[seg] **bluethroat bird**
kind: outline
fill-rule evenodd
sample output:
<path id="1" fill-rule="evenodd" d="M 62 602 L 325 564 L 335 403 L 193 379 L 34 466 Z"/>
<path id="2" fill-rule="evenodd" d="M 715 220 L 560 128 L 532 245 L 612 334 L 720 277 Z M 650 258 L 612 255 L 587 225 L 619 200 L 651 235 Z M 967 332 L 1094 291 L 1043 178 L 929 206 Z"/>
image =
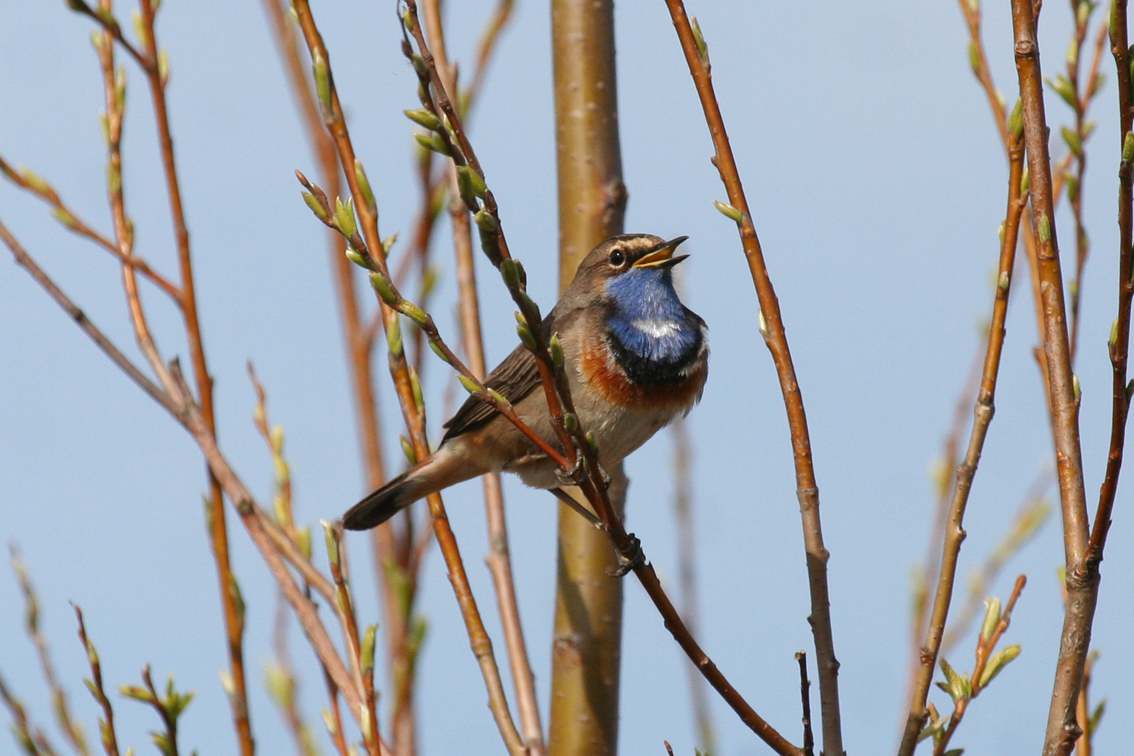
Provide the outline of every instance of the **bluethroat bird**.
<path id="1" fill-rule="evenodd" d="M 672 268 L 688 256 L 673 253 L 687 236 L 667 241 L 650 234 L 617 235 L 601 243 L 580 264 L 576 276 L 541 326 L 546 338 L 557 332 L 563 349 L 567 380 L 581 426 L 595 435 L 601 466 L 613 466 L 700 400 L 708 372 L 707 327 L 702 319 L 683 305 L 673 287 Z M 558 466 L 491 405 L 471 396 L 445 425 L 446 431 L 438 450 L 355 505 L 342 517 L 345 529 L 360 530 L 376 527 L 406 506 L 437 491 L 485 473 L 505 471 L 516 473 L 529 486 L 551 490 L 563 485 Z M 511 402 L 517 415 L 550 445 L 557 445 L 534 356 L 521 344 L 483 382 Z"/>

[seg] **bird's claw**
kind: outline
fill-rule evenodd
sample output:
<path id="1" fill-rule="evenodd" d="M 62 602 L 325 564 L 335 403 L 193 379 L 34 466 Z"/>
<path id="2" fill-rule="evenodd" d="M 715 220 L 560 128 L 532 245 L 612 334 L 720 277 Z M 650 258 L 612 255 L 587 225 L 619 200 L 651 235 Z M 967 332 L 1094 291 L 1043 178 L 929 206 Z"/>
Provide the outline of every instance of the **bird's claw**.
<path id="1" fill-rule="evenodd" d="M 626 546 L 616 549 L 617 568 L 607 571 L 609 576 L 618 578 L 623 577 L 630 572 L 646 564 L 646 559 L 639 539 L 630 532 Z"/>

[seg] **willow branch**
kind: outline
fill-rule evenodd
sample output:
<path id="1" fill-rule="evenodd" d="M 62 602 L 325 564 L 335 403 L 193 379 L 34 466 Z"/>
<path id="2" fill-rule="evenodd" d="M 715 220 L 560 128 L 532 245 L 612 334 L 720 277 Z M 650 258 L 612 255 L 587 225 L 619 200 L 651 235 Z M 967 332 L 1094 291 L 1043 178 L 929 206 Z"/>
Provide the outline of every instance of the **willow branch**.
<path id="1" fill-rule="evenodd" d="M 27 171 L 17 171 L 0 156 L 0 172 L 12 182 L 40 199 L 51 207 L 53 216 L 64 226 L 78 235 L 91 241 L 104 249 L 124 264 L 128 264 L 152 282 L 176 303 L 180 301 L 180 293 L 176 286 L 161 274 L 152 269 L 145 259 L 135 256 L 125 256 L 117 244 L 82 220 L 60 197 L 51 185 Z"/>
<path id="2" fill-rule="evenodd" d="M 490 549 L 486 562 L 492 575 L 502 627 L 511 668 L 523 738 L 531 754 L 537 756 L 544 752 L 543 734 L 534 682 L 520 618 L 512 569 L 501 479 L 498 473 L 483 475 L 483 483 Z M 481 381 L 487 374 L 476 280 L 471 224 L 467 209 L 461 201 L 456 170 L 452 163 L 448 166 L 449 204 L 456 260 L 460 318 L 464 348 L 473 374 Z M 457 91 L 455 66 L 449 64 L 445 50 L 440 4 L 437 0 L 425 0 L 424 7 L 430 38 L 447 89 Z M 498 7 L 479 54 L 476 70 L 481 79 L 474 78 L 475 89 L 470 89 L 470 101 L 479 90 L 492 45 L 510 12 L 511 4 L 505 0 Z"/>
<path id="3" fill-rule="evenodd" d="M 306 42 L 315 66 L 324 122 L 331 134 L 357 206 L 361 228 L 367 250 L 367 260 L 376 264 L 387 282 L 389 277 L 385 264 L 385 252 L 378 230 L 376 206 L 368 184 L 364 192 L 362 186 L 365 175 L 356 159 L 331 72 L 329 57 L 306 0 L 297 0 L 295 7 Z M 469 585 L 466 572 L 440 496 L 434 493 L 428 499 L 435 534 L 442 551 L 472 646 L 481 668 L 494 718 L 507 747 L 514 756 L 521 756 L 525 749 L 510 715 L 501 677 L 492 650 L 492 643 L 484 627 Z M 424 408 L 418 406 L 405 357 L 399 338 L 388 340 L 391 372 L 414 451 L 418 459 L 424 459 L 430 453 L 425 434 Z M 388 333 L 400 328 L 397 311 L 383 301 L 383 310 Z"/>
<path id="4" fill-rule="evenodd" d="M 797 492 L 801 511 L 811 599 L 811 614 L 809 618 L 814 635 L 819 682 L 824 753 L 834 756 L 843 753 L 837 678 L 839 664 L 835 656 L 826 566 L 830 555 L 823 544 L 817 487 L 805 411 L 788 344 L 778 300 L 766 267 L 761 246 L 755 230 L 719 105 L 712 84 L 707 48 L 698 43 L 681 0 L 665 0 L 675 27 L 702 105 L 715 149 L 714 163 L 726 188 L 730 205 L 739 213 L 738 230 L 761 307 L 763 335 L 776 367 L 788 417 L 796 472 Z"/>
<path id="5" fill-rule="evenodd" d="M 1012 0 L 1016 60 L 1019 77 L 1024 130 L 1031 180 L 1035 233 L 1038 243 L 1038 269 L 1044 313 L 1044 352 L 1046 356 L 1050 407 L 1063 519 L 1068 591 L 1068 601 L 1044 748 L 1045 756 L 1067 752 L 1078 735 L 1074 712 L 1091 630 L 1096 593 L 1086 588 L 1089 577 L 1085 560 L 1089 539 L 1078 424 L 1077 382 L 1071 369 L 1069 340 L 1056 233 L 1038 48 L 1032 5 L 1028 0 Z"/>

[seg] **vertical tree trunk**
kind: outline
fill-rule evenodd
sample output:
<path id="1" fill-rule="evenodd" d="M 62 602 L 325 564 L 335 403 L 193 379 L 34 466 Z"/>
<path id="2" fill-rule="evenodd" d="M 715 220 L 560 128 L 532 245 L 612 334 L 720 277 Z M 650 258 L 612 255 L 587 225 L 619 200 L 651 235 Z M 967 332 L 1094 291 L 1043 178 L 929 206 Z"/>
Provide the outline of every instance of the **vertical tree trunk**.
<path id="1" fill-rule="evenodd" d="M 617 113 L 613 11 L 612 0 L 552 0 L 552 28 L 558 164 L 560 291 L 569 284 L 581 259 L 598 243 L 621 232 L 627 193 L 622 182 Z M 560 504 L 549 748 L 549 756 L 605 756 L 617 753 L 622 599 L 622 581 L 607 575 L 615 566 L 613 549 L 607 537 L 565 506 Z M 627 483 L 620 467 L 609 471 L 615 478 L 610 495 L 621 515 L 624 506 Z"/>

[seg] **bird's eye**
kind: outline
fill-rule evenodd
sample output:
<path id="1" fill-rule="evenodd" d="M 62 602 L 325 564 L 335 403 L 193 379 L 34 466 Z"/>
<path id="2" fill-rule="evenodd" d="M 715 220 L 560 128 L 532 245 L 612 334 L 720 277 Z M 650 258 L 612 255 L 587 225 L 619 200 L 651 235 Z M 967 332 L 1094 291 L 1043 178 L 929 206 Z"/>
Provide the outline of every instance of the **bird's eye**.
<path id="1" fill-rule="evenodd" d="M 624 254 L 620 249 L 616 249 L 610 253 L 609 260 L 610 264 L 614 267 L 620 267 L 625 263 L 626 259 Z"/>

